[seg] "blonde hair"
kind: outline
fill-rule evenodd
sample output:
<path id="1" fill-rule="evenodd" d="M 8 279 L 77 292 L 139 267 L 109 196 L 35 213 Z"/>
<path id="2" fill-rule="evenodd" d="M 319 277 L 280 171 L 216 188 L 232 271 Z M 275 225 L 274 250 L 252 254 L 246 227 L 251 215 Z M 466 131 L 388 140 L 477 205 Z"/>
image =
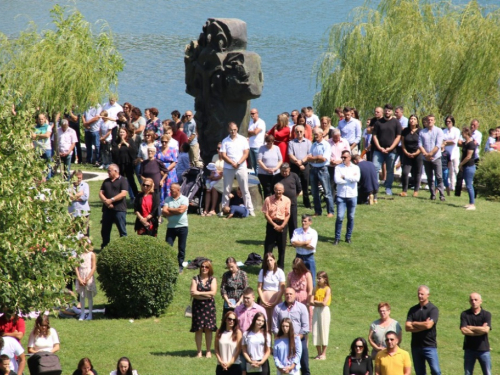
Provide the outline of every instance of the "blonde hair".
<path id="1" fill-rule="evenodd" d="M 142 180 L 142 184 L 143 186 L 145 182 L 149 182 L 151 186 L 145 191 L 148 194 L 152 194 L 154 190 L 155 187 L 153 179 L 149 178 L 143 178 Z"/>

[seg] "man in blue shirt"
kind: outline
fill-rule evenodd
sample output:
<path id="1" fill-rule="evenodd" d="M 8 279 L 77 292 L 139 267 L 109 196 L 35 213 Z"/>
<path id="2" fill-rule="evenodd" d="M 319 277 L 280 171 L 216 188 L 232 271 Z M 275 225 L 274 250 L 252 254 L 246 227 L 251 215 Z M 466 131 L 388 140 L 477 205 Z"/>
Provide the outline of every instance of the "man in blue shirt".
<path id="1" fill-rule="evenodd" d="M 360 141 L 361 137 L 361 129 L 358 125 L 358 121 L 352 117 L 352 108 L 348 107 L 344 107 L 343 111 L 344 115 L 343 119 L 339 121 L 338 126 L 339 131 L 340 129 L 341 137 L 347 140 L 351 148 L 351 152 L 355 154 L 358 152 L 358 145 Z"/>
<path id="2" fill-rule="evenodd" d="M 196 123 L 193 117 L 193 113 L 190 111 L 186 111 L 185 115 L 188 121 L 184 125 L 184 131 L 187 137 L 188 137 L 188 141 L 190 145 L 189 156 L 190 154 L 191 163 L 196 167 L 202 168 L 203 164 L 200 158 L 200 150 L 198 141 Z"/>

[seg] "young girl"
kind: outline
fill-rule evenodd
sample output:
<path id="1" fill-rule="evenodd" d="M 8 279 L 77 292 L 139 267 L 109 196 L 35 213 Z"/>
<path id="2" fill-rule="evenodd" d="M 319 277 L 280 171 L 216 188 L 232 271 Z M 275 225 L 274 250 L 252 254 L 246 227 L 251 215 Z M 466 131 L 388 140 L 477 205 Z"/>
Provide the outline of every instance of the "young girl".
<path id="1" fill-rule="evenodd" d="M 319 355 L 314 359 L 321 360 L 325 360 L 328 343 L 330 320 L 330 311 L 329 307 L 331 302 L 331 291 L 327 274 L 323 271 L 317 272 L 317 285 L 314 290 L 311 303 L 314 307 L 313 320 L 312 327 L 313 343 L 316 347 Z"/>
<path id="2" fill-rule="evenodd" d="M 137 371 L 132 368 L 132 365 L 130 361 L 127 357 L 121 357 L 118 361 L 117 365 L 117 369 L 112 371 L 109 375 L 138 375 Z"/>
<path id="3" fill-rule="evenodd" d="M 295 336 L 292 322 L 290 318 L 285 318 L 281 321 L 278 334 L 275 341 L 273 354 L 278 375 L 285 374 L 292 374 L 290 375 L 300 374 L 300 360 L 302 353 L 302 347 L 299 335 Z"/>
<path id="4" fill-rule="evenodd" d="M 97 292 L 95 281 L 93 277 L 96 269 L 96 258 L 91 245 L 85 238 L 83 240 L 85 244 L 85 252 L 79 255 L 83 262 L 75 269 L 77 277 L 76 286 L 76 291 L 80 294 L 80 299 L 82 312 L 79 319 L 80 320 L 92 320 L 93 298 Z M 85 318 L 85 299 L 88 298 L 89 313 L 86 319 Z"/>
<path id="5" fill-rule="evenodd" d="M 249 328 L 243 335 L 243 341 L 242 352 L 246 362 L 246 373 L 261 374 L 265 375 L 270 373 L 268 359 L 270 355 L 271 337 L 267 331 L 266 315 L 258 311 L 255 315 Z"/>

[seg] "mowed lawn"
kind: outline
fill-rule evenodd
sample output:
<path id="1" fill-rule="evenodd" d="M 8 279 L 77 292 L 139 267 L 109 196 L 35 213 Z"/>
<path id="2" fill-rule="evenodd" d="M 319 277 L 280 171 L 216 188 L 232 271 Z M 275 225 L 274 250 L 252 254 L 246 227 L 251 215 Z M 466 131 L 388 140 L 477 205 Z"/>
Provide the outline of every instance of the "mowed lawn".
<path id="1" fill-rule="evenodd" d="M 500 373 L 499 341 L 496 328 L 500 310 L 498 291 L 500 283 L 499 262 L 499 204 L 479 199 L 476 211 L 466 211 L 461 207 L 469 202 L 465 191 L 461 198 L 447 197 L 446 202 L 430 201 L 426 190 L 422 190 L 418 199 L 412 197 L 388 199 L 382 193 L 376 206 L 357 206 L 353 243 L 332 246 L 335 219 L 315 218 L 312 226 L 320 233 L 316 257 L 317 269 L 328 272 L 332 289 L 330 341 L 326 361 L 310 361 L 311 373 L 316 374 L 340 374 L 351 342 L 357 336 L 367 337 L 370 323 L 378 317 L 377 304 L 384 300 L 392 305 L 392 316 L 404 326 L 407 310 L 417 302 L 417 286 L 424 283 L 431 288 L 431 301 L 440 309 L 440 318 L 437 325 L 439 357 L 443 375 L 463 374 L 463 337 L 459 329 L 460 312 L 469 307 L 468 296 L 473 290 L 482 294 L 484 308 L 492 312 L 493 328 L 490 337 L 494 375 Z M 194 334 L 190 333 L 190 320 L 184 317 L 184 309 L 190 302 L 189 290 L 191 279 L 199 271 L 185 270 L 178 280 L 175 299 L 163 316 L 156 318 L 136 320 L 111 320 L 97 314 L 94 321 L 52 319 L 51 324 L 59 333 L 61 344 L 60 356 L 64 374 L 72 374 L 80 358 L 89 356 L 99 374 L 106 374 L 113 370 L 119 357 L 128 356 L 140 375 L 167 374 L 209 374 L 215 372 L 216 359 L 195 359 Z M 226 257 L 232 256 L 243 262 L 252 251 L 262 254 L 266 222 L 261 212 L 255 218 L 224 220 L 217 217 L 189 216 L 189 234 L 186 260 L 202 255 L 213 260 L 215 275 L 220 282 Z M 101 242 L 100 231 L 101 207 L 98 197 L 101 182 L 91 182 L 91 236 L 98 256 Z M 258 267 L 245 267 L 253 287 L 257 288 Z M 290 271 L 295 252 L 292 247 L 287 247 L 285 274 Z M 135 219 L 130 208 L 127 218 L 129 236 L 134 236 L 133 225 Z M 403 333 L 402 349 L 410 350 L 410 334 Z M 96 298 L 96 308 L 105 306 L 106 298 L 101 291 Z M 217 294 L 216 302 L 219 320 L 222 310 L 222 298 Z M 28 334 L 35 322 L 29 321 L 27 325 L 28 332 L 22 342 L 26 348 Z M 164 239 L 166 228 L 165 222 L 158 233 Z M 309 350 L 311 358 L 317 354 L 311 343 Z M 312 212 L 299 205 L 299 214 Z M 117 238 L 117 229 L 113 228 L 113 238 Z"/>

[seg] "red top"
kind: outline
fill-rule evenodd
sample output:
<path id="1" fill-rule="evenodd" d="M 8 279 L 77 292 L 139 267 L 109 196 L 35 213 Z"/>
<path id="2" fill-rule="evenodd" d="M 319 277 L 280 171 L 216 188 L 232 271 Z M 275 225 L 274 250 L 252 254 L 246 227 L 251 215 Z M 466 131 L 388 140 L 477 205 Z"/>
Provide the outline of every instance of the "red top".
<path id="1" fill-rule="evenodd" d="M 288 148 L 288 143 L 290 139 L 290 128 L 287 126 L 285 126 L 281 129 L 277 129 L 277 125 L 274 125 L 266 134 L 271 134 L 275 137 L 274 145 L 279 146 L 282 156 L 283 162 L 289 162 L 289 158 L 287 150 Z"/>
<path id="2" fill-rule="evenodd" d="M 177 132 L 172 135 L 172 138 L 176 140 L 179 144 L 179 152 L 183 151 L 182 150 L 182 146 L 183 144 L 188 142 L 188 138 L 186 134 L 182 131 L 181 130 L 177 130 Z"/>
<path id="3" fill-rule="evenodd" d="M 18 317 L 16 322 L 14 324 L 14 316 L 12 316 L 8 321 L 5 316 L 6 315 L 2 315 L 0 318 L 0 335 L 3 335 L 3 333 L 11 333 L 16 331 L 21 332 L 22 332 L 24 336 L 26 331 L 25 328 L 25 322 L 23 318 L 19 317 Z"/>

